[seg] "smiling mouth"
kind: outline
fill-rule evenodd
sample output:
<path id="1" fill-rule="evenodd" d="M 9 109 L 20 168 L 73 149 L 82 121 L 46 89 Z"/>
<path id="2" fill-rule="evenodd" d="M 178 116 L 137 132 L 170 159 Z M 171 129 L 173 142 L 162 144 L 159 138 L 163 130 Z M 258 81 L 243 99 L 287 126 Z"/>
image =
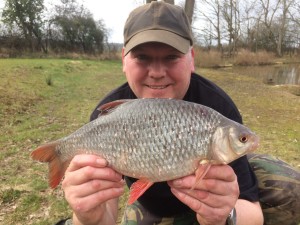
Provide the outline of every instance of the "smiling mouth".
<path id="1" fill-rule="evenodd" d="M 170 85 L 153 85 L 155 86 L 151 85 L 145 85 L 148 87 L 152 89 L 164 89 L 168 87 Z"/>

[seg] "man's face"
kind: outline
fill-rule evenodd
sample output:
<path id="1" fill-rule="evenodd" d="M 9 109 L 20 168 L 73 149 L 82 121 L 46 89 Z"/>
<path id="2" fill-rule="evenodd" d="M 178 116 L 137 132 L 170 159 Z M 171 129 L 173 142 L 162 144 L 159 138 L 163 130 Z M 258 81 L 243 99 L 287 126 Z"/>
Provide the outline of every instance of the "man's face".
<path id="1" fill-rule="evenodd" d="M 174 48 L 168 45 L 160 43 L 146 43 L 136 47 L 125 56 L 123 56 L 123 71 L 132 90 L 138 98 L 168 98 L 183 99 L 186 93 L 190 83 L 191 72 L 194 72 L 194 53 L 192 48 L 187 54 L 183 54 Z"/>

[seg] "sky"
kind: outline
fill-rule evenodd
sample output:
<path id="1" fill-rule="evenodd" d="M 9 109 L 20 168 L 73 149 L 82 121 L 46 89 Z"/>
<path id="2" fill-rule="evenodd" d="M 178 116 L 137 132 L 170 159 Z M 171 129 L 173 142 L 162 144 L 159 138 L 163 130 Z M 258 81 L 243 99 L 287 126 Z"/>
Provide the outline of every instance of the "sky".
<path id="1" fill-rule="evenodd" d="M 109 42 L 123 43 L 123 28 L 127 18 L 130 12 L 135 8 L 141 5 L 146 1 L 142 0 L 82 0 L 85 7 L 90 10 L 93 15 L 95 20 L 101 19 L 105 22 L 106 27 L 110 29 L 110 35 L 108 39 Z M 175 4 L 180 1 L 175 0 Z M 80 2 L 80 0 L 77 1 Z"/>
<path id="2" fill-rule="evenodd" d="M 128 16 L 131 11 L 135 8 L 142 4 L 142 1 L 136 0 L 83 0 L 83 3 L 86 8 L 90 10 L 93 15 L 95 20 L 102 19 L 107 27 L 110 31 L 109 42 L 122 43 L 123 41 L 123 27 Z"/>
<path id="3" fill-rule="evenodd" d="M 85 8 L 87 8 L 93 15 L 95 20 L 103 19 L 104 23 L 109 30 L 108 42 L 123 43 L 123 28 L 127 18 L 130 12 L 135 8 L 143 4 L 144 0 L 77 0 L 78 3 L 82 2 Z M 61 1 L 57 0 L 44 0 L 49 6 Z M 5 0 L 0 0 L 0 11 L 4 4 Z M 179 0 L 175 0 L 175 4 L 181 1 Z"/>
<path id="4" fill-rule="evenodd" d="M 110 31 L 109 42 L 123 43 L 123 27 L 128 16 L 131 11 L 135 8 L 143 4 L 144 0 L 77 0 L 78 3 L 82 2 L 85 8 L 87 8 L 93 15 L 95 20 L 102 19 L 107 27 Z M 58 0 L 45 0 L 46 5 L 50 6 L 60 1 Z M 5 0 L 0 0 L 0 13 L 2 10 L 3 6 L 4 8 Z"/>

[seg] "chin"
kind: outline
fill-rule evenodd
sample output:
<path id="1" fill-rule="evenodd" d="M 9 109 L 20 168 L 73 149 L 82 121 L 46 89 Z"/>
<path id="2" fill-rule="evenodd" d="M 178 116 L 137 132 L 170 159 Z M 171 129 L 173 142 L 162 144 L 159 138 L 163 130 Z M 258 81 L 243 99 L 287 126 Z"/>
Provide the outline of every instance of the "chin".
<path id="1" fill-rule="evenodd" d="M 157 90 L 152 89 L 148 90 L 142 93 L 140 94 L 142 95 L 137 95 L 139 99 L 140 98 L 159 98 L 182 99 L 179 95 L 173 92 L 175 91 L 170 91 L 170 89 L 155 89 Z"/>

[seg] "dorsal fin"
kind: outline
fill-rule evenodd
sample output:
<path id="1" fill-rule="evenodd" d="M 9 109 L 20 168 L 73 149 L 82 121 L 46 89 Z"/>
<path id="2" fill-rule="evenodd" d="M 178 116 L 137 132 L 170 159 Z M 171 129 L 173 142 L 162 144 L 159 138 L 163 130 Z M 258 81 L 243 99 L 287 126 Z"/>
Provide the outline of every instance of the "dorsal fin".
<path id="1" fill-rule="evenodd" d="M 122 104 L 133 100 L 131 99 L 120 99 L 122 100 L 117 100 L 104 104 L 97 108 L 98 111 L 100 111 L 99 115 L 98 116 L 98 117 L 101 116 L 105 115 L 112 111 L 112 110 L 116 108 Z"/>

